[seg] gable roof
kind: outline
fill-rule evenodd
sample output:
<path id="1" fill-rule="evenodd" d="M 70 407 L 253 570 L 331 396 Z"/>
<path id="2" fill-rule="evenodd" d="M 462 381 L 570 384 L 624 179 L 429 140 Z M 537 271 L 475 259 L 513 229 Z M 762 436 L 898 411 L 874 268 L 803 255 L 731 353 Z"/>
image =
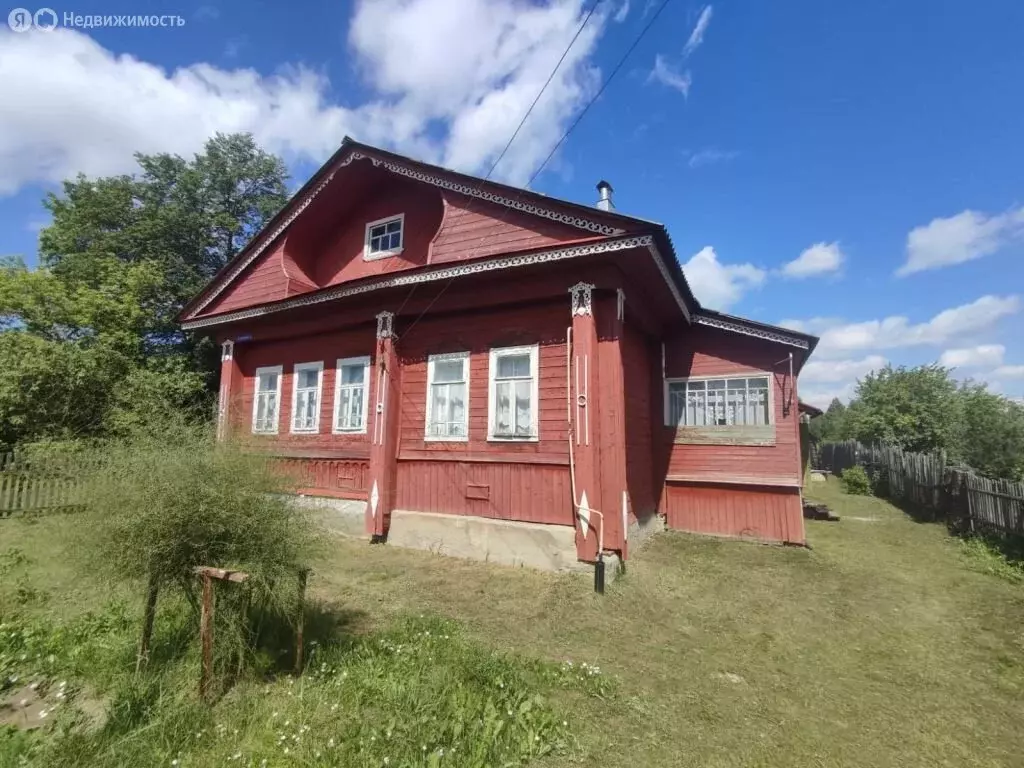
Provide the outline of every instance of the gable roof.
<path id="1" fill-rule="evenodd" d="M 590 245 L 565 247 L 514 257 L 517 264 L 570 258 L 600 249 L 615 250 L 646 246 L 687 321 L 801 348 L 809 355 L 818 340 L 814 336 L 702 308 L 688 285 L 665 225 L 642 218 L 592 207 L 440 167 L 358 142 L 346 136 L 337 151 L 292 197 L 279 211 L 176 317 L 185 329 L 199 328 L 379 289 L 501 268 L 508 259 L 493 259 L 409 274 L 397 273 L 378 280 L 356 281 L 351 285 L 330 286 L 304 295 L 248 309 L 199 319 L 195 318 L 279 238 L 345 166 L 364 157 L 394 173 L 444 189 L 557 221 L 606 238 Z"/>

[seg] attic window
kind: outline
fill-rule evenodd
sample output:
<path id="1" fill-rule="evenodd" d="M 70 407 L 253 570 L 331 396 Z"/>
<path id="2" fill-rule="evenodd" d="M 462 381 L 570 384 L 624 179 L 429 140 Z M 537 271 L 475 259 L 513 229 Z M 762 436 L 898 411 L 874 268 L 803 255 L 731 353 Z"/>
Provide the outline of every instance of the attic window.
<path id="1" fill-rule="evenodd" d="M 366 232 L 364 254 L 364 260 L 370 260 L 382 258 L 402 253 L 403 246 L 404 214 L 371 222 L 366 225 Z"/>

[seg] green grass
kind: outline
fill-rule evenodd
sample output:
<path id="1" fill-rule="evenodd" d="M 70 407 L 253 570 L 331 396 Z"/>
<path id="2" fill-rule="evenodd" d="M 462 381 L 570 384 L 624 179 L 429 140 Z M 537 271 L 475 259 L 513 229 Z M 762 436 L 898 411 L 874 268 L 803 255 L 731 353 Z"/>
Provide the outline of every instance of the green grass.
<path id="1" fill-rule="evenodd" d="M 132 687 L 110 669 L 130 662 L 136 626 L 123 633 L 116 622 L 89 629 L 79 647 L 108 649 L 105 663 L 83 650 L 69 669 L 94 688 L 116 715 L 102 734 L 62 737 L 56 732 L 31 738 L 64 760 L 76 745 L 97 765 L 224 765 L 384 765 L 497 765 L 527 761 L 549 766 L 1017 766 L 1024 747 L 1024 587 L 938 525 L 917 523 L 881 499 L 846 496 L 832 480 L 811 490 L 843 517 L 840 523 L 807 522 L 811 551 L 665 533 L 632 558 L 627 575 L 597 597 L 587 576 L 539 574 L 338 539 L 329 558 L 317 565 L 310 586 L 338 625 L 300 682 L 242 683 L 210 710 L 195 704 L 195 643 L 160 674 Z M 103 592 L 77 574 L 62 549 L 74 517 L 0 521 L 0 613 L 49 627 L 99 621 L 81 616 L 115 598 L 136 609 L 141 595 Z M 511 730 L 490 755 L 472 760 L 471 745 L 494 740 L 479 730 L 503 708 Z M 0 757 L 25 748 L 25 739 L 0 736 Z M 170 637 L 174 616 L 163 615 L 161 637 Z M 579 673 L 581 662 L 600 668 L 600 674 Z M 531 701 L 522 723 L 515 725 L 520 706 Z"/>

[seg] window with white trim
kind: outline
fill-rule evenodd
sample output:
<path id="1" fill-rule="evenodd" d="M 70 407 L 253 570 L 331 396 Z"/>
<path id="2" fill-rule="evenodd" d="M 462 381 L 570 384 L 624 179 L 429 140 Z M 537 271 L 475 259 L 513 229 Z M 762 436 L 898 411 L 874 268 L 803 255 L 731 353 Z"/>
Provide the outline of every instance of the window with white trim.
<path id="1" fill-rule="evenodd" d="M 518 347 L 491 349 L 490 355 L 489 419 L 488 440 L 538 440 L 537 418 L 538 414 L 538 346 L 534 345 Z"/>
<path id="2" fill-rule="evenodd" d="M 338 433 L 365 433 L 367 421 L 367 390 L 369 379 L 370 356 L 337 359 L 334 410 L 334 431 Z"/>
<path id="3" fill-rule="evenodd" d="M 252 424 L 252 432 L 256 434 L 277 434 L 278 427 L 279 408 L 283 370 L 282 366 L 273 366 L 257 368 L 254 381 L 254 394 Z"/>
<path id="4" fill-rule="evenodd" d="M 468 414 L 469 368 L 470 362 L 469 351 L 428 356 L 428 383 L 425 439 L 429 440 L 468 441 Z"/>
<path id="5" fill-rule="evenodd" d="M 767 426 L 771 424 L 770 376 L 755 376 L 677 380 L 667 382 L 666 424 L 670 426 Z"/>
<path id="6" fill-rule="evenodd" d="M 371 222 L 366 225 L 364 256 L 364 260 L 371 260 L 399 254 L 402 252 L 404 231 L 404 214 L 397 215 Z"/>
<path id="7" fill-rule="evenodd" d="M 319 420 L 323 366 L 323 361 L 296 364 L 293 369 L 293 385 L 291 433 L 317 433 L 319 428 Z"/>

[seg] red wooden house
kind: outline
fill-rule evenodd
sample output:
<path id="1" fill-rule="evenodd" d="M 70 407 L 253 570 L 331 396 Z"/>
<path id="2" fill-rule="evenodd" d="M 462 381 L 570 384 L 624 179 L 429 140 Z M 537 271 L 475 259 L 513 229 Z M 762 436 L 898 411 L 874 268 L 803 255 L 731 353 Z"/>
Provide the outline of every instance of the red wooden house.
<path id="1" fill-rule="evenodd" d="M 213 334 L 223 346 L 219 429 L 259 437 L 268 449 L 301 471 L 308 496 L 365 501 L 365 531 L 382 540 L 429 518 L 440 548 L 446 535 L 465 536 L 471 522 L 482 555 L 516 563 L 515 537 L 498 542 L 505 533 L 550 531 L 584 562 L 593 562 L 599 550 L 628 558 L 629 545 L 656 520 L 686 531 L 803 544 L 797 375 L 817 341 L 812 336 L 703 309 L 687 285 L 664 226 L 614 212 L 605 182 L 598 207 L 583 206 L 439 168 L 346 139 L 339 150 L 181 314 L 183 328 Z"/>

